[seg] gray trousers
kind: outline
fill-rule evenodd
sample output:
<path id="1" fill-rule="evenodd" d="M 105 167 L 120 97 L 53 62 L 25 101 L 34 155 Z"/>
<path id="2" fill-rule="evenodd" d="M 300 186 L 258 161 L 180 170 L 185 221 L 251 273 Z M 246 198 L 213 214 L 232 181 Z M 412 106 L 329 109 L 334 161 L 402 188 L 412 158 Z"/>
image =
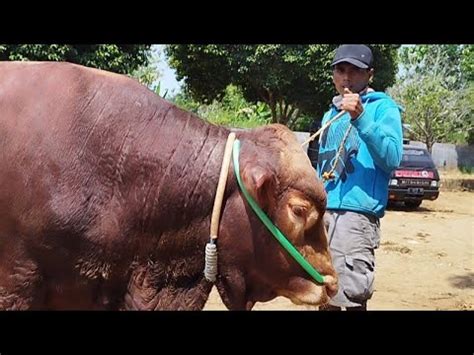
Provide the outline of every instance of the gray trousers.
<path id="1" fill-rule="evenodd" d="M 375 255 L 374 250 L 379 247 L 380 241 L 380 223 L 377 217 L 360 213 L 348 211 L 331 210 L 326 212 L 324 217 L 326 226 L 328 232 L 329 246 L 334 266 L 339 277 L 339 290 L 335 297 L 331 299 L 330 304 L 334 306 L 343 307 L 356 307 L 365 305 L 371 297 L 373 293 L 373 289 L 375 268 Z"/>

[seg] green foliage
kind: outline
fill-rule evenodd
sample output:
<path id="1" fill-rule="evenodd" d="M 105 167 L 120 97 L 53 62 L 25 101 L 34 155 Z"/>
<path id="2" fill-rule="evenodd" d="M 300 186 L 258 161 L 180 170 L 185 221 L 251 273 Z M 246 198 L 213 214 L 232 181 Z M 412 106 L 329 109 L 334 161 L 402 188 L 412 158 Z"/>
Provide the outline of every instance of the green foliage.
<path id="1" fill-rule="evenodd" d="M 465 90 L 465 94 L 466 93 L 463 97 L 462 105 L 463 105 L 468 109 L 468 113 L 466 119 L 466 128 L 463 132 L 463 135 L 466 137 L 465 142 L 470 145 L 474 144 L 474 82 L 472 79 Z"/>
<path id="2" fill-rule="evenodd" d="M 157 93 L 159 96 L 159 83 L 152 87 L 152 86 L 156 81 L 159 78 L 160 74 L 154 66 L 150 65 L 142 65 L 134 70 L 130 75 L 139 81 L 139 82 L 148 87 L 152 90 L 156 92 L 157 87 L 158 89 Z"/>
<path id="3" fill-rule="evenodd" d="M 148 51 L 147 54 L 147 59 L 146 64 L 141 65 L 137 68 L 129 75 L 137 79 L 141 83 L 149 88 L 158 95 L 166 98 L 167 92 L 161 95 L 161 83 L 158 79 L 161 77 L 161 73 L 158 68 L 158 65 L 160 61 L 160 55 L 158 51 Z"/>
<path id="4" fill-rule="evenodd" d="M 292 124 L 290 128 L 295 131 L 309 131 L 311 126 L 316 118 L 311 115 L 305 114 L 301 114 L 298 120 L 293 124 Z M 317 119 L 319 120 L 323 117 L 319 117 Z"/>
<path id="5" fill-rule="evenodd" d="M 450 79 L 445 82 L 452 89 L 457 89 L 461 88 L 474 79 L 474 45 L 450 45 L 423 45 L 409 46 L 401 48 L 399 54 L 401 63 L 405 70 L 403 75 L 400 78 L 401 80 L 414 74 L 429 75 L 433 72 L 433 68 L 443 68 L 443 74 Z"/>
<path id="6" fill-rule="evenodd" d="M 9 45 L 11 44 L 2 44 L 0 47 L 0 60 L 16 60 L 21 61 L 25 60 L 46 61 L 66 61 L 92 67 L 111 71 L 123 74 L 128 74 L 148 63 L 149 45 L 125 45 L 107 44 L 89 45 L 29 44 Z"/>
<path id="7" fill-rule="evenodd" d="M 474 45 L 465 45 L 462 49 L 460 59 L 460 69 L 461 71 L 464 75 L 466 81 L 470 82 L 474 81 Z"/>
<path id="8" fill-rule="evenodd" d="M 160 96 L 165 99 L 166 99 L 168 92 L 168 88 L 162 95 L 161 92 L 161 81 L 158 81 L 153 87 L 152 85 L 152 90 L 159 96 Z"/>
<path id="9" fill-rule="evenodd" d="M 260 102 L 253 104 L 246 101 L 240 89 L 232 85 L 228 85 L 221 100 L 222 101 L 214 100 L 209 104 L 201 104 L 190 97 L 185 91 L 177 95 L 172 100 L 175 104 L 184 109 L 193 112 L 203 119 L 214 124 L 219 125 L 236 128 L 250 128 L 267 124 L 270 122 L 271 114 L 268 108 L 264 103 Z"/>
<path id="10" fill-rule="evenodd" d="M 434 142 L 444 142 L 459 143 L 467 141 L 474 128 L 473 112 L 474 92 L 473 83 L 466 80 L 466 71 L 461 70 L 460 61 L 453 58 L 461 52 L 454 46 L 416 46 L 401 50 L 401 55 L 403 68 L 400 80 L 389 91 L 393 98 L 401 104 L 405 109 L 403 117 L 405 122 L 411 125 L 413 138 L 424 142 L 430 151 Z"/>
<path id="11" fill-rule="evenodd" d="M 396 79 L 396 74 L 398 70 L 398 48 L 401 46 L 393 45 L 377 45 L 372 47 L 374 58 L 374 80 L 371 85 L 375 90 L 380 91 L 384 91 L 395 83 Z"/>
<path id="12" fill-rule="evenodd" d="M 460 165 L 459 170 L 462 174 L 468 174 L 470 175 L 474 174 L 474 167 L 470 166 L 461 166 Z"/>
<path id="13" fill-rule="evenodd" d="M 292 128 L 300 126 L 301 117 L 320 117 L 327 108 L 335 91 L 332 81 L 332 72 L 330 66 L 337 45 L 285 45 L 273 44 L 271 45 L 168 45 L 165 50 L 171 65 L 177 72 L 178 80 L 184 79 L 185 87 L 189 95 L 195 100 L 206 103 L 222 99 L 228 85 L 233 84 L 240 87 L 246 100 L 255 103 L 259 101 L 266 103 L 270 110 L 273 122 L 285 124 Z M 373 45 L 374 56 L 378 61 L 376 69 L 378 73 L 374 85 L 381 91 L 394 82 L 396 63 L 396 45 Z"/>

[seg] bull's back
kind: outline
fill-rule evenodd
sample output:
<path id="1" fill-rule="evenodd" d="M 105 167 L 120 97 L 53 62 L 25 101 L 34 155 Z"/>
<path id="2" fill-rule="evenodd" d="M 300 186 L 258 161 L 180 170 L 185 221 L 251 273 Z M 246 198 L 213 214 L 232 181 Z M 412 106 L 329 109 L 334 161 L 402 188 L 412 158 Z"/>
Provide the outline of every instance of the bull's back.
<path id="1" fill-rule="evenodd" d="M 134 119 L 133 115 L 141 114 L 146 115 L 146 108 L 139 110 L 135 107 L 154 99 L 152 93 L 134 81 L 123 76 L 65 63 L 45 62 L 1 62 L 0 68 L 0 186 L 0 233 L 28 235 L 40 234 L 63 216 L 75 216 L 77 224 L 86 217 L 86 200 L 91 198 L 89 191 L 94 191 L 100 196 L 102 174 L 99 167 L 116 164 L 116 151 L 123 143 L 123 139 L 130 131 L 132 126 L 139 130 L 139 122 Z"/>
<path id="2" fill-rule="evenodd" d="M 136 81 L 124 76 L 66 63 L 46 62 L 2 62 L 0 66 L 0 193 L 0 233 L 7 230 L 24 235 L 41 235 L 48 233 L 74 234 L 92 226 L 96 217 L 108 218 L 104 211 L 111 211 L 111 206 L 117 206 L 119 213 L 124 209 L 136 214 L 134 205 L 147 196 L 150 190 L 157 191 L 156 203 L 176 201 L 165 210 L 173 214 L 185 204 L 194 211 L 193 202 L 202 207 L 203 194 L 210 199 L 213 185 L 218 172 L 213 166 L 220 163 L 220 157 L 227 131 L 208 124 L 162 99 Z M 179 195 L 175 196 L 180 190 L 188 193 Z M 188 194 L 193 191 L 199 198 Z M 189 152 L 197 152 L 193 158 Z M 111 216 L 111 220 L 123 217 Z"/>
<path id="3" fill-rule="evenodd" d="M 61 140 L 74 139 L 79 145 L 84 144 L 86 139 L 90 138 L 93 129 L 98 129 L 115 124 L 124 116 L 120 114 L 124 110 L 131 111 L 130 105 L 140 105 L 137 101 L 153 100 L 153 94 L 144 87 L 133 80 L 124 76 L 68 63 L 46 62 L 1 62 L 0 67 L 0 107 L 2 111 L 0 116 L 1 132 L 3 136 L 14 135 L 17 140 L 22 139 L 21 146 L 43 144 L 49 145 L 55 142 L 62 144 Z"/>

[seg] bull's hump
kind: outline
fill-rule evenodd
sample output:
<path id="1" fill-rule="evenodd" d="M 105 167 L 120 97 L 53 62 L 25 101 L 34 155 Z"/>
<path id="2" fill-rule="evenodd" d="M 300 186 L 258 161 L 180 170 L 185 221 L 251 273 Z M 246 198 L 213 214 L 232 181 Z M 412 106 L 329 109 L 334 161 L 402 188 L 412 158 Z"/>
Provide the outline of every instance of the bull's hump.
<path id="1" fill-rule="evenodd" d="M 132 82 L 139 84 L 136 80 L 125 75 L 112 72 L 90 67 L 88 67 L 78 64 L 64 61 L 62 62 L 33 61 L 32 61 L 9 61 L 0 63 L 0 66 L 5 69 L 14 68 L 20 69 L 23 67 L 27 67 L 31 69 L 37 67 L 38 70 L 42 70 L 47 69 L 54 70 L 77 71 L 94 76 L 104 77 L 115 81 Z"/>

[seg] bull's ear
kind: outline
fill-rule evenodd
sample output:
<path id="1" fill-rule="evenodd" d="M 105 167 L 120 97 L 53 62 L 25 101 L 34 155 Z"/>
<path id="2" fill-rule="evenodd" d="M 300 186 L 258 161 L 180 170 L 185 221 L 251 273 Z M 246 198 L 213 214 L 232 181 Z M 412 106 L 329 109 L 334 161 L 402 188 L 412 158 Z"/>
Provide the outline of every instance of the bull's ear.
<path id="1" fill-rule="evenodd" d="M 242 170 L 242 178 L 246 188 L 251 195 L 262 209 L 267 209 L 271 201 L 276 185 L 274 172 L 268 167 L 256 164 L 246 164 Z"/>

